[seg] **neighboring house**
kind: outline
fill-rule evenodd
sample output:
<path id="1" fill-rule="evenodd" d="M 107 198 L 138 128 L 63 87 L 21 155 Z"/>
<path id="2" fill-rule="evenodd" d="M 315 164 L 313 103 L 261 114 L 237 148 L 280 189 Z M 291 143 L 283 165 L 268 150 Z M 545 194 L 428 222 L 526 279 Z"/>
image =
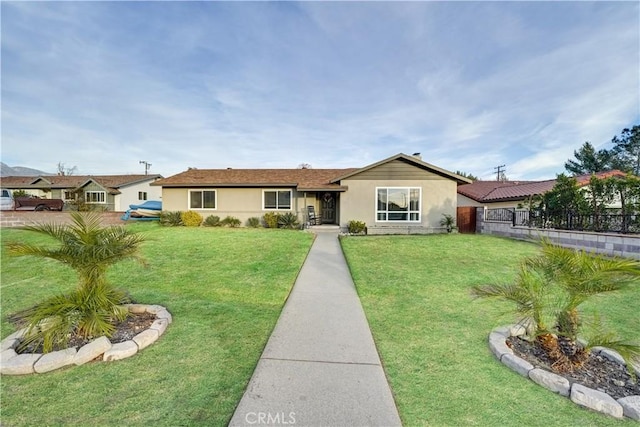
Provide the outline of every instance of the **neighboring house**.
<path id="1" fill-rule="evenodd" d="M 495 181 L 476 181 L 470 184 L 462 185 L 457 188 L 458 196 L 457 200 L 458 206 L 471 206 L 493 208 L 515 208 L 526 206 L 530 199 L 535 196 L 541 195 L 553 189 L 556 183 L 555 179 L 551 180 L 539 181 L 509 181 L 505 182 Z M 623 177 L 627 175 L 623 172 L 618 170 L 596 173 L 595 176 L 601 179 L 616 176 Z M 588 174 L 574 177 L 576 179 L 579 186 L 583 187 L 588 185 L 592 175 Z"/>
<path id="2" fill-rule="evenodd" d="M 294 213 L 303 221 L 308 220 L 308 207 L 312 206 L 323 224 L 336 224 L 345 229 L 350 220 L 364 221 L 370 234 L 393 233 L 430 233 L 443 231 L 440 222 L 443 214 L 456 215 L 456 189 L 458 184 L 469 183 L 468 179 L 424 162 L 418 157 L 399 154 L 363 168 L 331 169 L 191 169 L 176 175 L 159 180 L 151 185 L 162 187 L 163 210 L 176 211 L 194 210 L 206 217 L 212 215 L 221 217 L 232 216 L 240 219 L 243 223 L 252 217 L 262 217 L 266 212 Z"/>
<path id="3" fill-rule="evenodd" d="M 128 209 L 130 204 L 137 204 L 145 200 L 160 200 L 161 194 L 161 188 L 149 186 L 163 176 L 157 175 L 113 175 L 91 176 L 74 175 L 64 176 L 55 175 L 49 176 L 27 177 L 10 176 L 0 178 L 0 184 L 3 188 L 13 190 L 23 190 L 30 194 L 43 198 L 56 199 L 62 199 L 66 202 L 74 202 L 79 194 L 86 203 L 110 211 L 124 211 Z"/>

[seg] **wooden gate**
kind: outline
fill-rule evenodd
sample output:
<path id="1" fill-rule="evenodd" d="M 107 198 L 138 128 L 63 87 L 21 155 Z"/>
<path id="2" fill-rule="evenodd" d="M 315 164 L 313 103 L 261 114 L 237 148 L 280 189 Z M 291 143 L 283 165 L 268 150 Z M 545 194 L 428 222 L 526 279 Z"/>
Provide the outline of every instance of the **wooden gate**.
<path id="1" fill-rule="evenodd" d="M 457 207 L 457 217 L 456 222 L 458 229 L 459 233 L 465 233 L 474 234 L 476 231 L 476 207 L 470 206 L 466 207 Z"/>

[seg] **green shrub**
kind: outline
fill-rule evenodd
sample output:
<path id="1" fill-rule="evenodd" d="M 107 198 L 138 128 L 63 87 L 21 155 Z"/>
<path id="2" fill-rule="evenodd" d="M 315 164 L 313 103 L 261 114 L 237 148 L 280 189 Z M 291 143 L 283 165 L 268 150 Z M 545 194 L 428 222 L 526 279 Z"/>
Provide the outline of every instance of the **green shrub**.
<path id="1" fill-rule="evenodd" d="M 366 223 L 362 221 L 352 220 L 348 222 L 348 232 L 351 234 L 366 234 Z"/>
<path id="2" fill-rule="evenodd" d="M 207 217 L 204 221 L 203 225 L 205 226 L 212 227 L 219 227 L 222 225 L 220 220 L 220 216 L 212 215 Z"/>
<path id="3" fill-rule="evenodd" d="M 252 217 L 247 220 L 247 226 L 251 228 L 259 228 L 261 224 L 260 221 L 261 220 L 257 217 Z"/>
<path id="4" fill-rule="evenodd" d="M 278 226 L 280 214 L 273 212 L 264 213 L 263 220 L 266 228 L 278 228 Z"/>
<path id="5" fill-rule="evenodd" d="M 198 213 L 194 211 L 186 211 L 181 213 L 181 218 L 182 222 L 185 226 L 192 227 L 199 227 L 203 221 L 203 216 Z"/>
<path id="6" fill-rule="evenodd" d="M 233 228 L 240 227 L 241 223 L 240 219 L 230 216 L 226 216 L 220 223 L 221 225 L 226 226 Z"/>
<path id="7" fill-rule="evenodd" d="M 297 215 L 291 212 L 280 215 L 279 214 L 278 223 L 279 228 L 294 229 L 299 228 L 299 224 Z"/>
<path id="8" fill-rule="evenodd" d="M 161 211 L 159 223 L 164 226 L 182 226 L 183 224 L 181 216 L 181 212 L 177 211 Z"/>
<path id="9" fill-rule="evenodd" d="M 30 195 L 26 190 L 18 189 L 19 190 L 14 190 L 12 193 L 14 198 L 25 197 L 30 197 Z"/>

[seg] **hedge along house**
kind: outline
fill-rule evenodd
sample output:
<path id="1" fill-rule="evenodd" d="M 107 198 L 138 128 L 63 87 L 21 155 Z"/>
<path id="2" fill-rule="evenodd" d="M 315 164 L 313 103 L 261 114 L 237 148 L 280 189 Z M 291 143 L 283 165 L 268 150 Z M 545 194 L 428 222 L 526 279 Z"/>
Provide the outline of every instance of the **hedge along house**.
<path id="1" fill-rule="evenodd" d="M 424 234 L 444 231 L 440 224 L 443 214 L 456 215 L 456 193 L 458 184 L 470 183 L 468 179 L 422 161 L 419 157 L 400 154 L 362 168 L 336 169 L 192 169 L 156 182 L 151 185 L 162 187 L 163 210 L 172 211 L 195 210 L 205 217 L 215 215 L 221 218 L 232 216 L 238 218 L 244 223 L 251 217 L 261 217 L 267 212 L 295 213 L 301 221 L 308 221 L 308 207 L 312 206 L 322 224 L 336 224 L 345 230 L 350 219 L 366 222 L 369 234 Z"/>
<path id="2" fill-rule="evenodd" d="M 103 175 L 99 176 L 83 175 L 71 175 L 63 176 L 57 175 L 30 177 L 9 176 L 0 179 L 0 184 L 3 188 L 13 190 L 23 190 L 30 194 L 43 198 L 56 199 L 62 199 L 67 203 L 74 203 L 80 198 L 87 204 L 100 210 L 111 211 L 124 211 L 128 209 L 130 204 L 137 204 L 147 200 L 160 200 L 161 194 L 161 188 L 149 186 L 163 176 L 155 174 L 156 175 Z"/>

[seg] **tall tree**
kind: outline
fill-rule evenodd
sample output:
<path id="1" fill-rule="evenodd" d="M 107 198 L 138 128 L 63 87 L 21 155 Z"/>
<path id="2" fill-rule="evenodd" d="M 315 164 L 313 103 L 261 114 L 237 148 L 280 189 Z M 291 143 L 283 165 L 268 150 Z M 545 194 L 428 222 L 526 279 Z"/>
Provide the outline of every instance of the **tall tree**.
<path id="1" fill-rule="evenodd" d="M 614 145 L 611 151 L 613 164 L 617 168 L 629 173 L 636 175 L 640 175 L 640 125 L 636 125 L 631 128 L 624 128 L 619 137 L 615 135 L 611 141 Z"/>
<path id="2" fill-rule="evenodd" d="M 469 179 L 473 181 L 477 181 L 478 179 L 478 177 L 470 173 L 465 172 L 457 170 L 456 170 L 455 174 Z"/>
<path id="3" fill-rule="evenodd" d="M 597 151 L 591 143 L 587 141 L 583 145 L 579 150 L 575 150 L 574 153 L 575 160 L 569 159 L 565 164 L 565 170 L 575 176 L 595 173 L 604 171 L 611 170 L 611 166 L 610 162 L 611 156 L 610 152 L 604 149 Z"/>

